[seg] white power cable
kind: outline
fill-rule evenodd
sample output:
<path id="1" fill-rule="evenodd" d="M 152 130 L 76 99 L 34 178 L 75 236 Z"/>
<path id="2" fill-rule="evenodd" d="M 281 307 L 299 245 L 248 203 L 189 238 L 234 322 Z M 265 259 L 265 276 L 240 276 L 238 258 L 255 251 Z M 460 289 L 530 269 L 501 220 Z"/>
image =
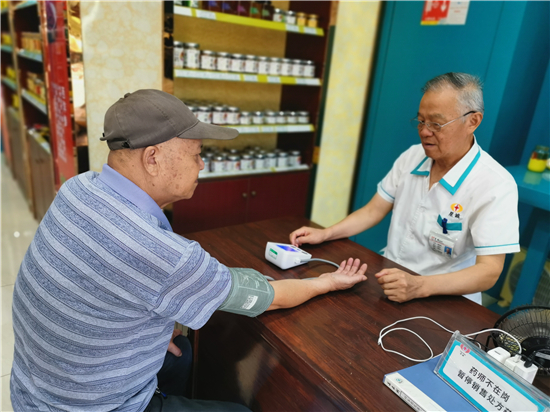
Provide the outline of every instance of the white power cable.
<path id="1" fill-rule="evenodd" d="M 387 330 L 388 329 L 399 323 L 417 319 L 423 319 L 431 321 L 446 331 L 452 334 L 454 331 L 446 328 L 437 322 L 430 318 L 422 316 L 415 317 L 399 320 L 390 325 L 383 328 L 379 334 L 378 343 L 385 352 L 394 353 L 407 359 L 416 362 L 424 362 L 434 358 L 433 350 L 421 336 L 415 332 L 405 328 L 395 328 Z M 400 330 L 409 332 L 416 336 L 427 346 L 430 351 L 430 357 L 426 359 L 415 359 L 407 356 L 399 352 L 385 348 L 382 340 L 388 333 Z M 521 354 L 521 344 L 514 336 L 507 332 L 500 329 L 496 329 L 488 329 L 464 335 L 462 335 L 469 339 L 473 339 L 471 337 L 485 332 L 496 331 L 506 334 L 510 337 L 517 343 L 519 354 Z"/>

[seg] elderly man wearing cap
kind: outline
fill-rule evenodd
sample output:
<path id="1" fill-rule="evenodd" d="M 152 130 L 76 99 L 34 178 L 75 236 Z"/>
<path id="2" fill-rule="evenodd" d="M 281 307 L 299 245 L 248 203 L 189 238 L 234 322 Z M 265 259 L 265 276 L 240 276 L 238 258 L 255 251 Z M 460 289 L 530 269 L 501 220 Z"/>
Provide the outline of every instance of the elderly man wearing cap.
<path id="1" fill-rule="evenodd" d="M 200 245 L 174 233 L 161 208 L 169 203 L 191 197 L 198 183 L 198 173 L 204 166 L 200 155 L 202 139 L 233 139 L 239 134 L 235 130 L 201 123 L 179 99 L 158 90 L 139 90 L 120 99 L 106 112 L 103 138 L 111 150 L 101 173 L 87 172 L 69 180 L 63 185 L 40 225 L 22 263 L 15 285 L 13 303 L 15 350 L 11 379 L 11 399 L 14 411 L 120 411 L 247 410 L 243 406 L 229 403 L 188 400 L 181 395 L 190 365 L 190 345 L 186 338 L 173 331 L 175 320 L 195 330 L 203 326 L 217 309 L 255 317 L 266 310 L 293 307 L 326 292 L 349 288 L 365 279 L 366 265 L 352 259 L 343 262 L 338 270 L 313 280 L 286 280 L 269 282 L 253 269 L 227 268 L 202 249 Z"/>

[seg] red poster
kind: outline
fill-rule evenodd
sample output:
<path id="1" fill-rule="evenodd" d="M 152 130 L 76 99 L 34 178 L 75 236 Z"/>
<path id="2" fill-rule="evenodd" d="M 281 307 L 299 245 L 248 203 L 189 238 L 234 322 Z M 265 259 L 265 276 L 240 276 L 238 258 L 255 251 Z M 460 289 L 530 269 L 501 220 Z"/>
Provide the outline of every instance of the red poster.
<path id="1" fill-rule="evenodd" d="M 421 24 L 439 24 L 439 21 L 447 18 L 449 10 L 450 5 L 451 1 L 425 1 Z"/>
<path id="2" fill-rule="evenodd" d="M 57 191 L 66 180 L 76 175 L 74 153 L 73 135 L 69 94 L 67 43 L 65 32 L 64 12 L 67 2 L 63 1 L 45 1 L 45 14 L 47 25 L 44 44 L 45 58 L 45 73 L 48 92 L 48 112 L 50 123 L 50 131 L 51 135 L 50 142 L 54 160 L 55 182 Z"/>

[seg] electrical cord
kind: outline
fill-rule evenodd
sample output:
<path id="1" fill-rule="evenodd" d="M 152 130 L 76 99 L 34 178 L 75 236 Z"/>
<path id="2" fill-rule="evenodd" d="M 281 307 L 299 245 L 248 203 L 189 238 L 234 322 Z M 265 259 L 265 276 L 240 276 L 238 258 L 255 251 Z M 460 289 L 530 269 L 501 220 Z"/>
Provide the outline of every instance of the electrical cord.
<path id="1" fill-rule="evenodd" d="M 452 334 L 455 332 L 446 328 L 437 322 L 430 318 L 422 316 L 415 317 L 404 319 L 397 321 L 392 324 L 381 329 L 377 343 L 385 352 L 394 353 L 407 359 L 416 362 L 426 362 L 434 357 L 433 350 L 421 336 L 415 332 L 408 329 L 399 327 L 398 328 L 388 329 L 400 323 L 417 319 L 423 319 L 431 321 L 441 328 Z M 384 347 L 382 339 L 388 334 L 398 330 L 402 330 L 411 333 L 419 338 L 426 346 L 430 352 L 430 357 L 426 359 L 415 359 L 407 356 L 401 353 Z M 518 345 L 520 356 L 521 354 L 521 346 L 519 341 L 514 336 L 507 332 L 500 329 L 490 328 L 492 329 L 486 329 L 465 335 L 463 336 L 479 344 L 475 339 L 478 334 L 493 331 L 497 331 L 505 334 L 511 337 Z M 470 337 L 474 335 L 474 339 Z"/>
<path id="2" fill-rule="evenodd" d="M 313 259 L 301 260 L 302 263 L 308 263 L 313 261 L 317 261 L 326 263 L 334 266 L 338 268 L 341 266 L 333 262 L 323 259 L 315 258 L 311 258 Z"/>

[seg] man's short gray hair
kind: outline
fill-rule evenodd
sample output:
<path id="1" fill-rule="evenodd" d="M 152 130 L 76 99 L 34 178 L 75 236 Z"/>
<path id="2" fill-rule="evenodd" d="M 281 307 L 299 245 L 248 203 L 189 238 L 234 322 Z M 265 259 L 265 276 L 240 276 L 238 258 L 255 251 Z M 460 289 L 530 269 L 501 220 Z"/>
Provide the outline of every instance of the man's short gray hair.
<path id="1" fill-rule="evenodd" d="M 457 73 L 452 72 L 440 75 L 428 81 L 422 89 L 423 93 L 430 91 L 439 91 L 446 87 L 450 87 L 458 91 L 458 98 L 459 110 L 464 112 L 473 111 L 484 113 L 483 92 L 482 93 L 483 86 L 479 77 L 465 73 Z"/>

